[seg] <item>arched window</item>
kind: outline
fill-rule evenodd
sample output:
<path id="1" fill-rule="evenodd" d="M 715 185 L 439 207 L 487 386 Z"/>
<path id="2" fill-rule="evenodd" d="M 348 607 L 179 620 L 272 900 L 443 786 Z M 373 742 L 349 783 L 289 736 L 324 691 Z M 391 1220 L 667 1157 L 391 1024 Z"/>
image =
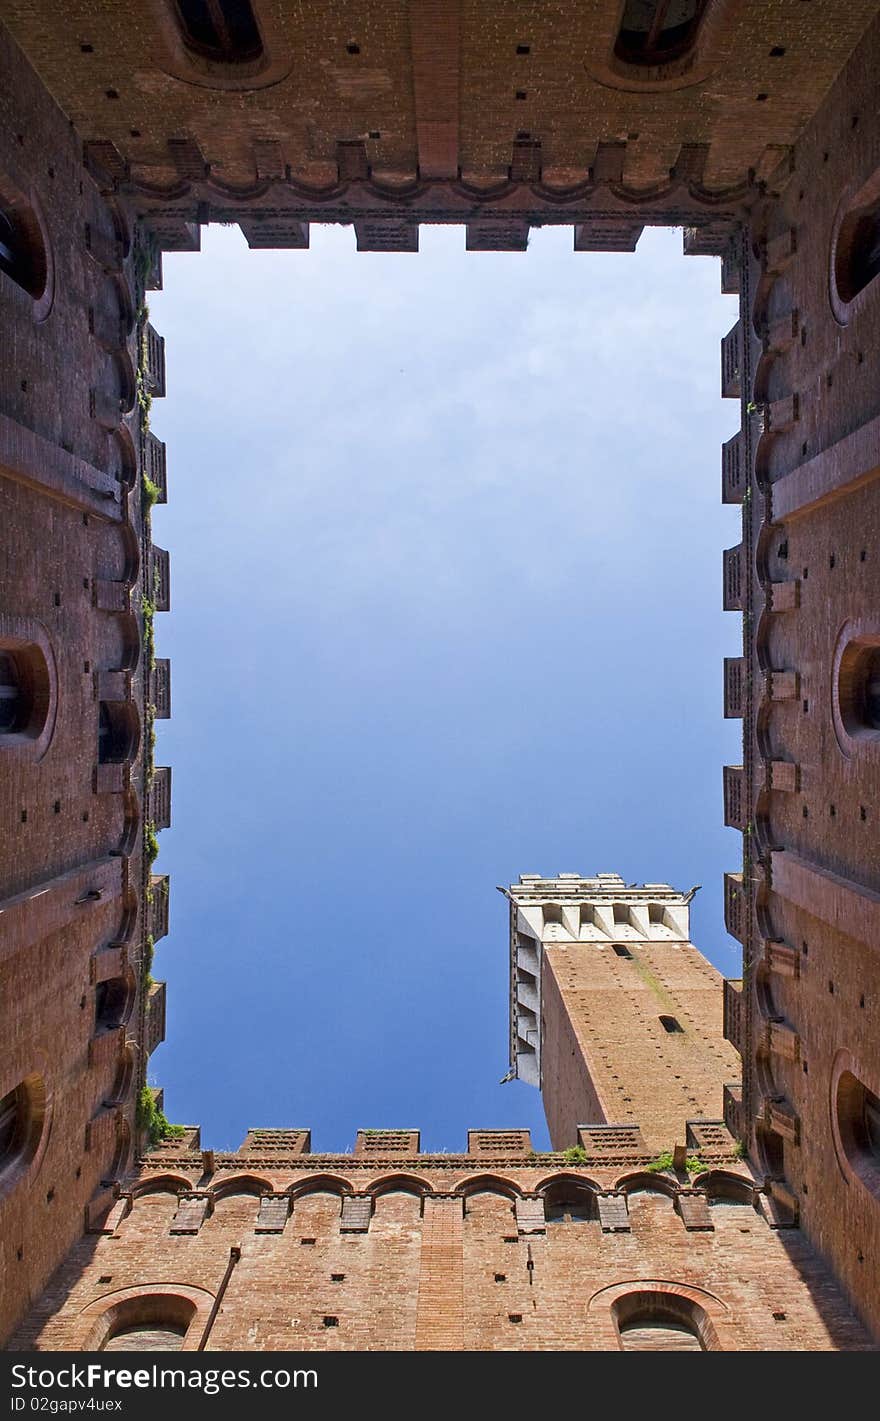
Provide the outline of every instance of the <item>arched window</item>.
<path id="1" fill-rule="evenodd" d="M 187 1330 L 185 1325 L 170 1323 L 156 1325 L 142 1324 L 122 1328 L 108 1339 L 101 1350 L 109 1352 L 140 1351 L 172 1351 L 181 1350 Z"/>
<path id="2" fill-rule="evenodd" d="M 50 697 L 48 671 L 45 659 L 39 648 L 29 643 L 8 641 L 0 644 L 0 745 L 9 737 L 37 738 L 42 730 L 48 714 Z"/>
<path id="3" fill-rule="evenodd" d="M 14 1160 L 20 1151 L 26 1133 L 27 1105 L 26 1094 L 20 1085 L 0 1099 L 0 1170 Z"/>
<path id="4" fill-rule="evenodd" d="M 48 266 L 45 246 L 39 221 L 31 206 L 18 194 L 14 194 L 0 175 L 0 270 L 31 296 L 36 301 L 44 294 L 48 277 Z"/>
<path id="5" fill-rule="evenodd" d="M 837 240 L 835 256 L 835 277 L 838 294 L 842 302 L 849 303 L 880 274 L 880 201 L 875 201 L 872 205 L 851 211 L 842 222 Z"/>
<path id="6" fill-rule="evenodd" d="M 98 763 L 123 763 L 133 758 L 136 745 L 136 728 L 133 709 L 127 702 L 102 702 L 99 709 L 98 738 Z"/>
<path id="7" fill-rule="evenodd" d="M 648 1318 L 642 1319 L 636 1318 L 620 1326 L 620 1336 L 623 1350 L 656 1351 L 703 1351 L 697 1335 L 687 1325 L 668 1319 Z"/>
<path id="8" fill-rule="evenodd" d="M 26 718 L 26 697 L 22 684 L 21 673 L 15 657 L 7 652 L 0 652 L 0 734 L 13 732 L 20 728 L 21 721 Z"/>
<path id="9" fill-rule="evenodd" d="M 614 51 L 616 57 L 625 63 L 647 66 L 658 66 L 683 57 L 694 44 L 701 19 L 706 8 L 707 0 L 626 0 Z"/>
<path id="10" fill-rule="evenodd" d="M 228 65 L 251 64 L 260 59 L 263 52 L 263 42 L 250 0 L 175 0 L 176 7 L 185 45 L 190 52 L 205 60 Z"/>
<path id="11" fill-rule="evenodd" d="M 681 1351 L 698 1352 L 706 1349 L 707 1341 L 712 1341 L 712 1330 L 704 1311 L 689 1298 L 672 1292 L 646 1289 L 621 1296 L 615 1303 L 613 1309 L 622 1349 L 645 1351 Z"/>
<path id="12" fill-rule="evenodd" d="M 856 739 L 876 739 L 880 733 L 880 637 L 874 636 L 855 638 L 848 643 L 841 657 L 838 674 L 837 695 L 840 716 L 847 734 Z"/>
<path id="13" fill-rule="evenodd" d="M 36 1153 L 42 1137 L 46 1114 L 46 1093 L 42 1078 L 36 1074 L 22 1081 L 0 1099 L 0 1179 L 5 1179 L 9 1171 L 15 1172 L 16 1167 L 30 1163 Z"/>
<path id="14" fill-rule="evenodd" d="M 124 1024 L 127 1019 L 129 1008 L 129 985 L 124 976 L 100 981 L 95 988 L 95 1026 L 96 1032 L 114 1029 Z"/>
<path id="15" fill-rule="evenodd" d="M 844 1071 L 838 1081 L 836 1103 L 840 1137 L 850 1166 L 872 1192 L 880 1194 L 880 1098 L 871 1091 L 852 1072 Z"/>
<path id="16" fill-rule="evenodd" d="M 574 1180 L 561 1180 L 545 1190 L 544 1199 L 545 1220 L 547 1224 L 568 1224 L 587 1221 L 596 1217 L 596 1206 L 593 1194 L 588 1188 L 581 1186 Z"/>
<path id="17" fill-rule="evenodd" d="M 104 1311 L 87 1337 L 86 1350 L 115 1351 L 176 1351 L 182 1349 L 190 1327 L 197 1333 L 201 1325 L 196 1317 L 197 1307 L 192 1298 L 168 1292 L 150 1293 L 134 1293 Z"/>

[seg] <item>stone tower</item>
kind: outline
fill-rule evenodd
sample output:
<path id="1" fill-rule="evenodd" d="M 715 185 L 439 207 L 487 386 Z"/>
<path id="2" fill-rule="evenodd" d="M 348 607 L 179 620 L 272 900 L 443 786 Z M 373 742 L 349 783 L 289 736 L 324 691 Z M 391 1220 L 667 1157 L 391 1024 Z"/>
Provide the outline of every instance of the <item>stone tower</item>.
<path id="1" fill-rule="evenodd" d="M 510 1062 L 518 1077 L 541 1087 L 553 1147 L 560 1150 L 578 1143 L 578 1126 L 587 1124 L 640 1125 L 647 1146 L 661 1152 L 685 1143 L 688 1120 L 721 1120 L 724 1085 L 739 1078 L 738 1056 L 722 1038 L 721 977 L 689 940 L 689 904 L 693 893 L 682 894 L 665 884 L 626 885 L 617 874 L 603 873 L 590 878 L 568 873 L 552 878 L 524 874 L 510 889 Z"/>
<path id="2" fill-rule="evenodd" d="M 579 1322 L 584 1250 L 557 1226 L 562 1219 L 612 1239 L 632 1215 L 639 1253 L 607 1251 L 594 1286 L 614 1289 L 626 1278 L 678 1277 L 677 1292 L 711 1278 L 735 1248 L 737 1325 L 717 1345 L 861 1346 L 844 1317 L 846 1297 L 876 1330 L 880 1310 L 880 999 L 875 982 L 880 920 L 880 619 L 876 597 L 880 492 L 880 166 L 876 93 L 880 54 L 879 0 L 692 4 L 682 25 L 664 5 L 601 0 L 515 7 L 497 0 L 403 0 L 387 6 L 243 3 L 244 31 L 198 24 L 201 7 L 167 1 L 70 8 L 63 0 L 6 0 L 0 36 L 0 475 L 0 1309 L 0 1334 L 75 1347 L 155 1308 L 158 1264 L 180 1289 L 170 1325 L 212 1311 L 233 1248 L 266 1262 L 264 1312 L 243 1330 L 233 1308 L 211 1342 L 271 1346 L 290 1340 L 289 1324 L 267 1324 L 291 1248 L 312 1299 L 308 1345 L 464 1345 L 618 1345 L 610 1304 L 597 1331 Z M 168 928 L 168 882 L 151 871 L 159 830 L 170 821 L 170 773 L 153 762 L 152 722 L 170 713 L 169 663 L 155 654 L 154 614 L 169 606 L 169 559 L 152 541 L 150 507 L 166 493 L 165 447 L 149 428 L 149 401 L 165 392 L 163 341 L 148 321 L 145 294 L 161 285 L 162 252 L 196 252 L 207 222 L 238 223 L 250 247 L 307 249 L 311 222 L 352 224 L 359 251 L 416 253 L 421 224 L 461 224 L 468 251 L 527 252 L 531 227 L 567 225 L 578 253 L 633 252 L 645 226 L 680 226 L 685 255 L 720 257 L 721 290 L 739 296 L 739 318 L 721 342 L 721 393 L 730 400 L 731 432 L 721 451 L 721 498 L 740 519 L 723 559 L 723 607 L 742 617 L 742 652 L 723 664 L 723 715 L 742 721 L 742 761 L 724 768 L 724 822 L 743 836 L 724 889 L 726 927 L 743 944 L 743 980 L 723 985 L 724 1038 L 741 1056 L 741 1089 L 709 1003 L 714 974 L 689 943 L 684 898 L 666 887 L 626 890 L 619 880 L 523 880 L 514 890 L 513 1066 L 543 1088 L 555 1139 L 571 1143 L 576 1129 L 604 1163 L 576 1220 L 559 1160 L 535 1163 L 525 1141 L 495 1131 L 491 1152 L 512 1151 L 484 1213 L 494 1275 L 515 1276 L 503 1263 L 515 1198 L 524 1232 L 543 1230 L 559 1284 L 543 1331 L 530 1333 L 524 1299 L 463 1283 L 451 1323 L 431 1301 L 423 1321 L 377 1316 L 373 1334 L 348 1324 L 380 1273 L 396 1300 L 402 1218 L 427 1300 L 441 1298 L 453 1259 L 479 1258 L 480 1145 L 452 1165 L 386 1139 L 354 1169 L 286 1148 L 204 1160 L 189 1137 L 155 1155 L 163 1121 L 145 1081 L 148 1057 L 164 1031 L 164 987 L 152 979 L 152 949 Z M 668 1179 L 661 1204 L 638 1171 L 651 1157 L 630 1115 L 662 1152 L 718 1115 L 721 1087 L 725 1122 L 746 1150 L 697 1194 Z M 374 1254 L 344 1306 L 328 1288 L 367 1199 Z M 729 1188 L 764 1219 L 769 1238 L 705 1212 Z M 796 1260 L 789 1298 L 769 1296 L 782 1252 Z M 811 1332 L 802 1279 L 835 1318 Z M 737 1291 L 752 1244 L 752 1294 Z M 95 1334 L 70 1319 L 95 1308 Z M 293 1249 L 290 1207 L 305 1235 Z"/>

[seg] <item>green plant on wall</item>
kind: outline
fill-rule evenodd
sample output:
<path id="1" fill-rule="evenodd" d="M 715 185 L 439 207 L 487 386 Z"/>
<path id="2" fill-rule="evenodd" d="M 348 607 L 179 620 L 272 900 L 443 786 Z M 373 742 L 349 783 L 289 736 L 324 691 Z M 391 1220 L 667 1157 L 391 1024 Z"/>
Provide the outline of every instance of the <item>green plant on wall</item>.
<path id="1" fill-rule="evenodd" d="M 155 946 L 152 934 L 148 934 L 145 940 L 145 947 L 142 966 L 142 980 L 144 988 L 148 988 L 153 984 L 152 969 L 154 958 Z"/>
<path id="2" fill-rule="evenodd" d="M 579 1165 L 587 1163 L 588 1157 L 585 1149 L 580 1144 L 566 1149 L 561 1153 L 566 1163 Z"/>
<path id="3" fill-rule="evenodd" d="M 181 1138 L 185 1133 L 185 1126 L 170 1123 L 164 1113 L 158 1106 L 153 1091 L 145 1084 L 139 1092 L 136 1113 L 136 1124 L 140 1130 L 146 1131 L 150 1145 L 154 1146 L 163 1140 Z"/>
<path id="4" fill-rule="evenodd" d="M 667 1151 L 660 1154 L 645 1166 L 646 1172 L 661 1172 L 673 1169 L 673 1157 L 672 1153 Z"/>
<path id="5" fill-rule="evenodd" d="M 142 500 L 144 515 L 148 515 L 153 506 L 159 501 L 161 494 L 161 490 L 158 485 L 153 482 L 145 472 L 142 475 Z"/>
<path id="6" fill-rule="evenodd" d="M 647 1172 L 657 1172 L 670 1171 L 674 1169 L 674 1158 L 672 1152 L 664 1151 L 644 1167 Z M 685 1162 L 685 1170 L 691 1176 L 709 1171 L 710 1166 L 700 1159 L 698 1155 L 688 1155 Z"/>

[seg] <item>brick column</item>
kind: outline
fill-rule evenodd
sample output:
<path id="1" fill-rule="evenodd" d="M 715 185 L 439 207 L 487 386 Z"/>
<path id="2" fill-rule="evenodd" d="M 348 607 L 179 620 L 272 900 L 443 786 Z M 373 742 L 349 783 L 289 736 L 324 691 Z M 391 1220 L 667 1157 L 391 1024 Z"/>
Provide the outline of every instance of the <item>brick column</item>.
<path id="1" fill-rule="evenodd" d="M 415 1350 L 464 1350 L 463 1283 L 463 1207 L 461 1198 L 426 1198 L 424 1204 L 416 1326 Z"/>

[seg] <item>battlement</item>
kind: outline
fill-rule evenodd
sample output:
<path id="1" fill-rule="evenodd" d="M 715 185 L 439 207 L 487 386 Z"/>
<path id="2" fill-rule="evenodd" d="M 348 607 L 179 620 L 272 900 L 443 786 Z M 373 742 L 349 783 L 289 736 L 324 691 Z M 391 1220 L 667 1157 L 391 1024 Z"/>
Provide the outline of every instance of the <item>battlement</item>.
<path id="1" fill-rule="evenodd" d="M 199 1126 L 185 1126 L 186 1135 L 161 1141 L 140 1159 L 140 1170 L 148 1172 L 180 1161 L 189 1168 L 193 1156 L 200 1156 L 212 1172 L 262 1161 L 277 1168 L 330 1167 L 372 1168 L 376 1162 L 446 1168 L 456 1164 L 496 1162 L 585 1165 L 590 1164 L 650 1165 L 658 1154 L 648 1146 L 637 1123 L 578 1126 L 578 1144 L 565 1151 L 535 1151 L 529 1128 L 491 1129 L 469 1129 L 464 1151 L 421 1150 L 420 1131 L 413 1129 L 360 1129 L 350 1149 L 341 1152 L 313 1150 L 310 1128 L 250 1128 L 238 1151 L 203 1150 Z M 722 1120 L 689 1120 L 687 1144 L 693 1155 L 708 1162 L 726 1164 L 739 1159 L 739 1147 Z M 670 1157 L 678 1142 L 668 1141 Z"/>

